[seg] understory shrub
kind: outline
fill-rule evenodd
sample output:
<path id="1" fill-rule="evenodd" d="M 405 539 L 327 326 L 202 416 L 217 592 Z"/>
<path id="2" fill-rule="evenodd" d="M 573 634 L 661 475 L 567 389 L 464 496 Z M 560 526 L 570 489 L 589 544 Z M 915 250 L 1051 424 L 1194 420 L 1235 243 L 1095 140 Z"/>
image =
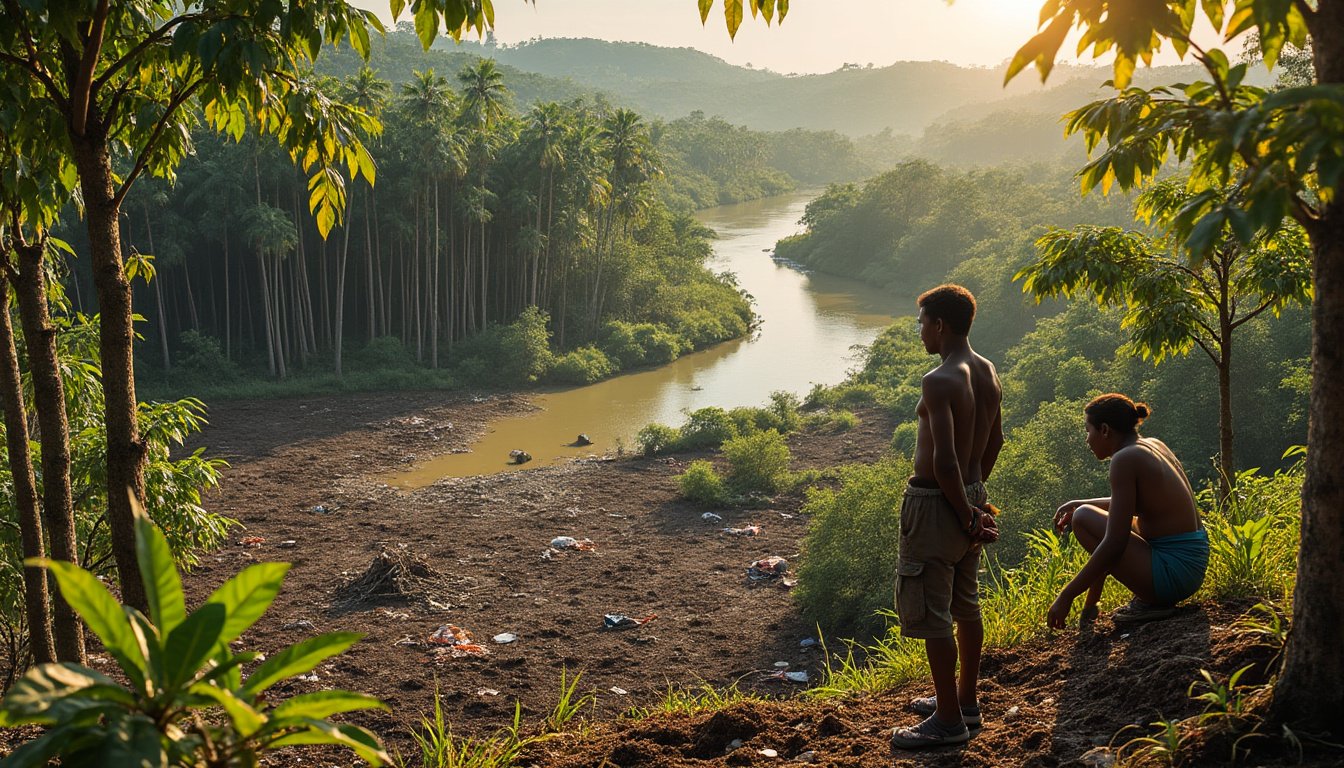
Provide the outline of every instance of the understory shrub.
<path id="1" fill-rule="evenodd" d="M 718 448 L 726 441 L 737 435 L 737 429 L 733 419 L 724 409 L 717 407 L 705 407 L 690 413 L 685 424 L 680 428 L 680 437 L 674 450 L 700 450 Z"/>
<path id="2" fill-rule="evenodd" d="M 391 336 L 383 336 L 375 338 L 349 356 L 349 368 L 355 371 L 363 370 L 376 371 L 410 371 L 419 367 L 411 353 L 398 338 Z"/>
<path id="3" fill-rule="evenodd" d="M 629 323 L 618 321 L 610 321 L 605 326 L 600 348 L 609 357 L 618 362 L 622 370 L 643 365 L 663 364 L 674 360 L 690 345 L 673 332 L 652 323 Z"/>
<path id="4" fill-rule="evenodd" d="M 1215 599 L 1244 598 L 1267 598 L 1273 601 L 1284 601 L 1291 596 L 1295 584 L 1301 517 L 1301 489 L 1305 471 L 1303 460 L 1291 467 L 1266 476 L 1253 469 L 1239 473 L 1231 497 L 1221 504 L 1215 504 L 1217 491 L 1212 486 L 1199 494 L 1200 508 L 1213 510 L 1205 515 L 1204 522 L 1210 541 L 1210 560 L 1203 591 Z"/>
<path id="5" fill-rule="evenodd" d="M 885 622 L 877 612 L 892 607 L 899 532 L 898 510 L 912 466 L 904 457 L 890 457 L 872 465 L 857 465 L 839 468 L 839 488 L 809 488 L 803 512 L 811 518 L 802 546 L 799 582 L 794 594 L 805 617 L 827 629 L 877 629 Z"/>
<path id="6" fill-rule="evenodd" d="M 590 384 L 605 378 L 618 371 L 619 367 L 598 348 L 591 346 L 584 346 L 558 357 L 548 372 L 546 378 L 553 382 L 576 384 Z"/>
<path id="7" fill-rule="evenodd" d="M 193 379 L 215 383 L 225 383 L 237 380 L 241 376 L 241 371 L 236 363 L 226 357 L 218 339 L 194 330 L 187 330 L 179 334 L 176 361 L 177 372 Z"/>
<path id="8" fill-rule="evenodd" d="M 642 428 L 636 435 L 636 443 L 640 453 L 646 456 L 650 456 L 673 450 L 681 436 L 679 429 L 656 423 L 651 423 Z"/>
<path id="9" fill-rule="evenodd" d="M 459 342 L 454 355 L 454 364 L 463 379 L 479 383 L 512 386 L 536 381 L 551 367 L 553 358 L 549 345 L 548 314 L 534 306 L 526 309 L 509 325 L 490 325 L 483 332 Z"/>
<path id="10" fill-rule="evenodd" d="M 761 432 L 733 437 L 723 443 L 723 454 L 731 466 L 726 479 L 732 491 L 741 494 L 761 493 L 771 494 L 784 490 L 789 484 L 789 471 L 790 451 L 782 435 L 773 428 Z"/>
<path id="11" fill-rule="evenodd" d="M 725 486 L 723 480 L 717 473 L 710 462 L 706 460 L 698 460 L 691 463 L 685 472 L 679 477 L 679 486 L 681 494 L 688 499 L 705 504 L 715 504 L 722 503 L 726 497 Z"/>

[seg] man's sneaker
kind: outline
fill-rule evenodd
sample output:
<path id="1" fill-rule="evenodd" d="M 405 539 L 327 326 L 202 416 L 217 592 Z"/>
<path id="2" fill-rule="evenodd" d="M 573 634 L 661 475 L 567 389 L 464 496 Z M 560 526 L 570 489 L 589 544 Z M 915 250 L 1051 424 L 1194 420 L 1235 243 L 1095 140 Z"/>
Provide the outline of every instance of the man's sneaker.
<path id="1" fill-rule="evenodd" d="M 1111 615 L 1112 621 L 1116 624 L 1134 624 L 1163 619 L 1173 616 L 1178 612 L 1178 608 L 1174 606 L 1160 606 L 1149 604 L 1135 598 L 1128 604 L 1115 610 Z"/>
<path id="2" fill-rule="evenodd" d="M 949 726 L 939 722 L 935 716 L 931 716 L 915 726 L 895 729 L 891 742 L 893 750 L 922 749 L 966 743 L 970 738 L 970 731 L 964 723 Z"/>
<path id="3" fill-rule="evenodd" d="M 937 709 L 937 699 L 935 695 L 913 699 L 910 704 L 911 710 L 920 715 L 931 716 Z M 961 710 L 963 721 L 966 726 L 973 729 L 982 727 L 982 716 L 978 706 L 962 706 Z"/>

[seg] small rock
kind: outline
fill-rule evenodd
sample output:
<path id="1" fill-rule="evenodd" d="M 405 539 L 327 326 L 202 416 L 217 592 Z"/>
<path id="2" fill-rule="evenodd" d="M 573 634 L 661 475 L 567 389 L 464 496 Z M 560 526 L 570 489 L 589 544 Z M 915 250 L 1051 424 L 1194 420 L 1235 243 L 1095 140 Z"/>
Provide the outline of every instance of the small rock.
<path id="1" fill-rule="evenodd" d="M 721 515 L 711 512 L 706 512 L 701 515 L 703 520 L 713 523 L 722 522 L 723 519 Z"/>
<path id="2" fill-rule="evenodd" d="M 1007 710 L 1004 715 L 1004 720 L 1009 720 L 1014 718 L 1018 715 L 1020 710 L 1019 707 L 1015 705 Z"/>
<path id="3" fill-rule="evenodd" d="M 622 696 L 628 695 L 628 691 L 622 688 L 616 686 L 612 686 L 609 690 L 614 694 Z"/>
<path id="4" fill-rule="evenodd" d="M 285 540 L 280 542 L 277 546 L 284 549 L 291 549 L 297 546 L 297 540 Z"/>
<path id="5" fill-rule="evenodd" d="M 800 641 L 800 647 L 807 649 L 818 647 L 822 644 L 818 639 L 809 637 Z"/>
<path id="6" fill-rule="evenodd" d="M 817 759 L 815 751 L 806 751 L 799 754 L 793 758 L 792 762 L 809 764 L 811 763 L 815 763 Z"/>
<path id="7" fill-rule="evenodd" d="M 500 692 L 495 689 L 487 688 L 480 688 L 475 692 L 480 696 L 497 696 Z"/>
<path id="8" fill-rule="evenodd" d="M 758 753 L 765 757 L 772 758 L 778 757 L 778 751 L 772 748 L 765 748 L 758 750 Z"/>
<path id="9" fill-rule="evenodd" d="M 493 636 L 492 641 L 498 644 L 509 644 L 515 642 L 517 638 L 516 634 L 512 633 L 503 633 Z"/>
<path id="10" fill-rule="evenodd" d="M 1110 768 L 1116 763 L 1116 756 L 1108 747 L 1097 747 L 1086 752 L 1077 759 L 1079 763 L 1090 768 Z"/>
<path id="11" fill-rule="evenodd" d="M 732 751 L 742 747 L 744 743 L 742 739 L 738 738 L 733 740 L 729 742 L 726 748 L 726 751 Z"/>
<path id="12" fill-rule="evenodd" d="M 315 626 L 311 621 L 305 620 L 298 620 L 300 621 L 291 622 L 284 624 L 281 627 L 282 631 L 305 630 L 315 630 Z"/>

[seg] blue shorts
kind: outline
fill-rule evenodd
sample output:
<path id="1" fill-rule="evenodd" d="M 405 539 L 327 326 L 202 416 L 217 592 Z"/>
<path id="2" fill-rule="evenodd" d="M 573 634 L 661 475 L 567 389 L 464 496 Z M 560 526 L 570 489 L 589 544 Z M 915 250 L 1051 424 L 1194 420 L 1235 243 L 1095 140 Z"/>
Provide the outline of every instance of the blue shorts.
<path id="1" fill-rule="evenodd" d="M 1196 531 L 1158 538 L 1148 542 L 1152 556 L 1152 574 L 1154 589 L 1159 605 L 1172 605 L 1193 595 L 1202 585 L 1209 558 L 1209 541 L 1206 531 L 1202 528 Z"/>

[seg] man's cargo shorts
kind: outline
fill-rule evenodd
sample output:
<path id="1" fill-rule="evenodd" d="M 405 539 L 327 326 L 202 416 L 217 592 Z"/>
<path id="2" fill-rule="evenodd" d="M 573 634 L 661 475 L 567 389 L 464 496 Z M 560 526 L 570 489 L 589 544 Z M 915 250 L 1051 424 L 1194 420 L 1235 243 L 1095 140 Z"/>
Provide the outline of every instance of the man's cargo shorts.
<path id="1" fill-rule="evenodd" d="M 896 583 L 896 608 L 903 636 L 928 639 L 953 636 L 953 621 L 971 621 L 980 619 L 977 579 L 981 545 L 971 539 L 965 524 L 939 489 L 907 485 L 900 513 L 900 537 Z M 972 506 L 981 507 L 988 501 L 984 482 L 977 482 L 966 486 L 966 495 Z"/>

